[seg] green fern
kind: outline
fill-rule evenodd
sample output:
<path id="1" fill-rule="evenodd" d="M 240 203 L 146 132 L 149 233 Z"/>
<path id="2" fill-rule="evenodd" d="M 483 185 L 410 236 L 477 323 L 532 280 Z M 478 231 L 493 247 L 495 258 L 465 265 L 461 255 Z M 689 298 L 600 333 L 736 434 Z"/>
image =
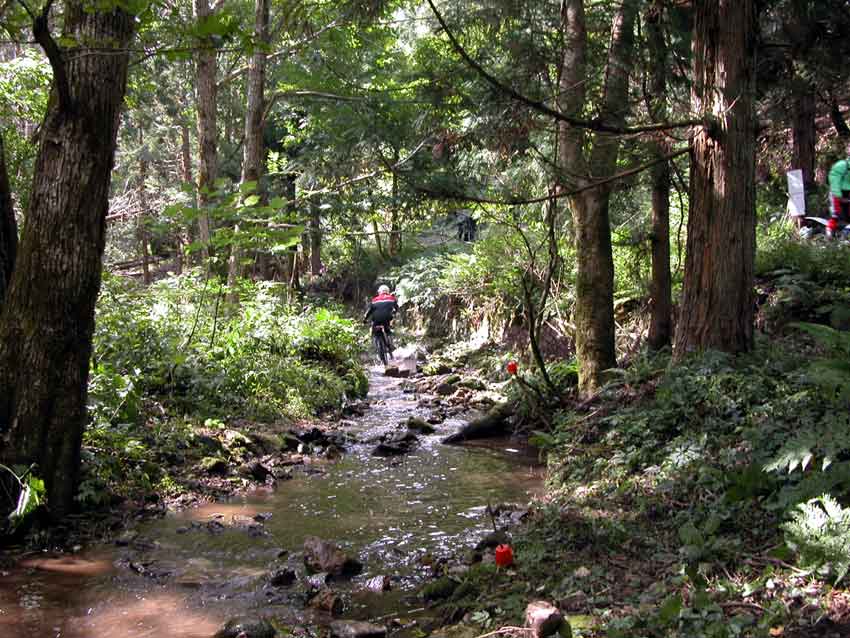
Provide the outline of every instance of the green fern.
<path id="1" fill-rule="evenodd" d="M 850 401 L 850 332 L 837 330 L 829 326 L 818 324 L 799 322 L 792 325 L 811 335 L 821 345 L 828 349 L 830 356 L 813 362 L 809 367 L 809 374 L 813 382 L 832 395 L 837 400 L 841 402 Z"/>
<path id="2" fill-rule="evenodd" d="M 842 580 L 850 569 L 850 509 L 842 508 L 840 504 L 828 494 L 823 495 L 798 506 L 792 515 L 792 520 L 783 525 L 788 545 L 797 552 L 801 564 L 806 567 L 818 569 L 827 568 L 834 574 L 836 583 Z"/>

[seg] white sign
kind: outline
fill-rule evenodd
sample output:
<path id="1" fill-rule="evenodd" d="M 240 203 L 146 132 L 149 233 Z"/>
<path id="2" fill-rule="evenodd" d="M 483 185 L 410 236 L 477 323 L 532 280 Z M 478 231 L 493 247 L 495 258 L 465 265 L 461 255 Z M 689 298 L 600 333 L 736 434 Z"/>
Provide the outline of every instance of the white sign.
<path id="1" fill-rule="evenodd" d="M 798 169 L 787 172 L 788 196 L 787 210 L 789 215 L 794 216 L 805 216 L 806 212 L 805 197 L 805 193 L 802 169 Z"/>

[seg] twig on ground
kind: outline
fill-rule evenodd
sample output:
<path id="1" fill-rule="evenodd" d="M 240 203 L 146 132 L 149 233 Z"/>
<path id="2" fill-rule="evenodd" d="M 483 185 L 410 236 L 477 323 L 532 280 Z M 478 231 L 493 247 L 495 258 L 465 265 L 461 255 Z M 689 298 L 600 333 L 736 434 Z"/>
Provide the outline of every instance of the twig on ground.
<path id="1" fill-rule="evenodd" d="M 493 631 L 476 637 L 477 638 L 488 638 L 492 636 L 504 634 L 508 634 L 516 632 L 533 633 L 535 629 L 531 628 L 505 626 Z"/>
<path id="2" fill-rule="evenodd" d="M 739 608 L 750 609 L 762 613 L 766 612 L 765 608 L 755 603 L 740 602 L 732 601 L 720 603 L 720 607 L 724 609 L 730 609 Z"/>

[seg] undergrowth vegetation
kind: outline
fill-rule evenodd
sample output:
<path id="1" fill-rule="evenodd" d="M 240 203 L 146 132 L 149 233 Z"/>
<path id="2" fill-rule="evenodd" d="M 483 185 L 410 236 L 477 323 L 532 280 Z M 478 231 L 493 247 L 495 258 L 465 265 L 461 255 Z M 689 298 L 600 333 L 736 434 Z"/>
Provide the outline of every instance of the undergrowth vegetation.
<path id="1" fill-rule="evenodd" d="M 837 244 L 803 243 L 781 232 L 765 240 L 759 256 L 759 330 L 755 352 L 735 357 L 711 351 L 675 364 L 668 350 L 653 354 L 644 351 L 624 358 L 623 368 L 609 371 L 609 382 L 591 400 L 577 398 L 575 360 L 551 361 L 548 368 L 560 396 L 547 398 L 539 373 L 521 370 L 519 379 L 505 390 L 516 406 L 515 422 L 533 431 L 531 439 L 549 458 L 549 490 L 537 514 L 515 539 L 517 578 L 495 578 L 468 604 L 482 628 L 521 620 L 522 607 L 506 601 L 527 599 L 529 582 L 541 597 L 557 601 L 573 623 L 573 635 L 642 636 L 718 636 L 804 635 L 817 623 L 847 622 L 845 580 L 850 567 L 850 296 L 850 247 Z"/>
<path id="2" fill-rule="evenodd" d="M 358 328 L 334 309 L 319 305 L 283 303 L 276 283 L 242 284 L 239 308 L 226 304 L 223 285 L 195 273 L 166 279 L 145 288 L 123 278 L 106 277 L 100 297 L 89 387 L 90 426 L 86 429 L 83 455 L 87 477 L 80 486 L 80 500 L 101 501 L 105 496 L 102 490 L 107 485 L 118 492 L 134 488 L 167 491 L 173 487 L 155 460 L 166 449 L 172 457 L 192 441 L 197 427 L 224 427 L 229 421 L 290 422 L 341 409 L 347 401 L 366 394 L 368 381 L 359 358 L 362 347 Z"/>

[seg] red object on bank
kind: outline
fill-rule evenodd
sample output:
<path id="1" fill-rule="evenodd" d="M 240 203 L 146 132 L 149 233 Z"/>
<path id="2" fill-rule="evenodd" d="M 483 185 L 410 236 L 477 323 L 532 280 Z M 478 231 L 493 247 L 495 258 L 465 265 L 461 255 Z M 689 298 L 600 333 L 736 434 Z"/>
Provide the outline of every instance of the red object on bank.
<path id="1" fill-rule="evenodd" d="M 516 361 L 509 361 L 506 367 L 507 371 L 510 375 L 516 375 L 518 371 L 518 365 Z"/>
<path id="2" fill-rule="evenodd" d="M 504 544 L 499 544 L 495 550 L 495 562 L 498 567 L 507 567 L 513 564 L 514 557 L 513 556 L 513 552 L 511 546 Z"/>
<path id="3" fill-rule="evenodd" d="M 827 229 L 830 231 L 835 232 L 838 228 L 838 222 L 836 218 L 832 217 L 828 220 L 827 225 Z"/>

